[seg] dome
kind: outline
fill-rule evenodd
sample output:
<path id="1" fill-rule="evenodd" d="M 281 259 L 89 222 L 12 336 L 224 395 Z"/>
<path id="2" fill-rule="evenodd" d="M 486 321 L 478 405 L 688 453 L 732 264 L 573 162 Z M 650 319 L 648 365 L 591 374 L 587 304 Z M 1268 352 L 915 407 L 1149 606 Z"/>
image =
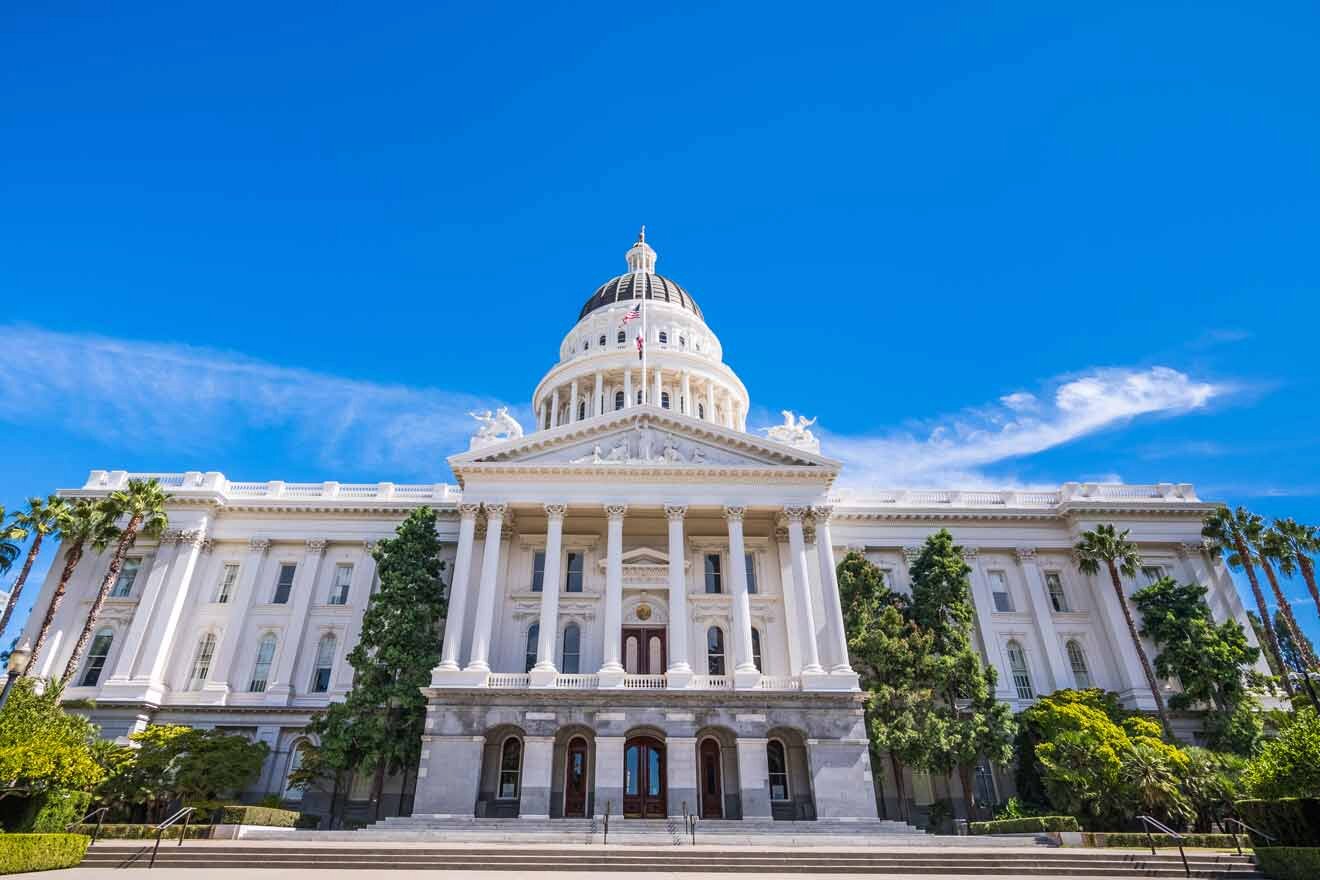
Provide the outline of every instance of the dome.
<path id="1" fill-rule="evenodd" d="M 595 310 L 623 301 L 636 300 L 654 300 L 667 302 L 685 308 L 704 320 L 701 310 L 686 290 L 670 279 L 655 273 L 656 253 L 646 242 L 644 225 L 636 241 L 626 254 L 629 272 L 611 279 L 599 287 L 583 307 L 579 316 L 579 321 Z"/>

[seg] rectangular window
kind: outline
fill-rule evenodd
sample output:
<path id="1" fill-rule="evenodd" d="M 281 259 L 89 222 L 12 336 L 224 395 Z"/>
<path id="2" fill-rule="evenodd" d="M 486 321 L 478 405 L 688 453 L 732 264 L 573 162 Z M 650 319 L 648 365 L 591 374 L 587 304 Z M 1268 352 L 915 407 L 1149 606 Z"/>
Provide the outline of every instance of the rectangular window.
<path id="1" fill-rule="evenodd" d="M 569 552 L 566 561 L 565 591 L 571 593 L 583 593 L 584 575 L 584 554 L 577 552 Z"/>
<path id="2" fill-rule="evenodd" d="M 127 557 L 123 561 L 114 586 L 110 594 L 113 597 L 127 597 L 131 595 L 137 577 L 141 568 L 142 559 L 138 557 Z"/>
<path id="3" fill-rule="evenodd" d="M 546 556 L 545 551 L 535 551 L 533 559 L 532 582 L 531 587 L 532 592 L 543 592 L 544 577 Z"/>
<path id="4" fill-rule="evenodd" d="M 225 563 L 214 601 L 221 604 L 228 602 L 233 592 L 239 572 L 239 563 Z"/>
<path id="5" fill-rule="evenodd" d="M 1057 612 L 1066 612 L 1070 610 L 1066 595 L 1063 589 L 1059 572 L 1048 571 L 1044 573 L 1044 577 L 1053 610 Z"/>
<path id="6" fill-rule="evenodd" d="M 346 605 L 349 596 L 354 568 L 352 564 L 340 564 L 336 567 L 328 601 L 329 605 Z"/>
<path id="7" fill-rule="evenodd" d="M 988 571 L 987 576 L 991 586 L 995 612 L 1011 612 L 1015 610 L 1011 594 L 1008 586 L 1005 571 Z"/>
<path id="8" fill-rule="evenodd" d="M 287 604 L 293 585 L 297 565 L 293 563 L 284 563 L 280 565 L 275 592 L 272 600 L 274 604 Z"/>
<path id="9" fill-rule="evenodd" d="M 1164 576 L 1164 569 L 1160 566 L 1142 566 L 1140 572 L 1146 586 L 1154 583 Z"/>
<path id="10" fill-rule="evenodd" d="M 710 594 L 717 594 L 722 593 L 721 560 L 721 555 L 717 553 L 706 554 L 704 558 L 705 572 L 705 593 Z"/>
<path id="11" fill-rule="evenodd" d="M 747 590 L 749 594 L 755 594 L 758 592 L 754 556 L 751 552 L 745 555 L 745 565 Z"/>

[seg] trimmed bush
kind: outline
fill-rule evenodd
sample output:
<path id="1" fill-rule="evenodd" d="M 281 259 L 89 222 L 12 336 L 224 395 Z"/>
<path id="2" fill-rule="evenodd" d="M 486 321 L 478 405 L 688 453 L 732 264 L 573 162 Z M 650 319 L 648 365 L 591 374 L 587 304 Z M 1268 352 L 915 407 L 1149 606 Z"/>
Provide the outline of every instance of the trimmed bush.
<path id="1" fill-rule="evenodd" d="M 90 840 L 83 834 L 12 834 L 0 834 L 0 874 L 8 874 L 67 868 L 77 865 L 83 858 Z"/>
<path id="2" fill-rule="evenodd" d="M 1074 816 L 1038 816 L 1004 820 L 969 823 L 969 833 L 973 835 L 1030 833 L 1069 831 L 1081 831 L 1080 825 Z"/>
<path id="3" fill-rule="evenodd" d="M 1102 832 L 1088 835 L 1089 845 L 1104 847 L 1120 847 L 1149 848 L 1150 840 L 1144 832 L 1125 832 L 1119 833 Z M 1234 848 L 1236 844 L 1231 834 L 1192 834 L 1183 834 L 1182 846 L 1197 848 Z M 1161 848 L 1177 846 L 1178 840 L 1169 835 L 1157 833 L 1153 835 L 1156 846 Z M 1244 836 L 1243 843 L 1247 842 Z"/>
<path id="4" fill-rule="evenodd" d="M 228 805 L 221 808 L 219 823 L 279 827 L 295 827 L 300 815 L 297 811 L 258 806 Z"/>
<path id="5" fill-rule="evenodd" d="M 64 833 L 69 825 L 79 820 L 87 813 L 92 797 L 89 793 L 69 790 L 50 790 L 26 797 L 16 797 L 6 798 L 0 811 L 0 823 L 8 830 L 18 833 Z"/>
<path id="6" fill-rule="evenodd" d="M 157 833 L 155 825 L 151 824 L 107 823 L 101 826 L 100 839 L 154 839 Z M 203 824 L 190 824 L 188 828 L 187 839 L 208 839 L 212 832 L 211 826 Z M 184 826 L 180 823 L 165 829 L 162 840 L 178 840 Z M 84 824 L 73 827 L 78 834 L 92 835 L 95 831 L 96 824 Z"/>
<path id="7" fill-rule="evenodd" d="M 1255 851 L 1256 861 L 1262 873 L 1271 880 L 1313 880 L 1320 875 L 1320 848 L 1312 847 L 1263 847 Z"/>
<path id="8" fill-rule="evenodd" d="M 1274 838 L 1274 841 L 1252 838 L 1258 846 L 1303 847 L 1320 847 L 1320 798 L 1283 798 L 1275 800 L 1245 799 L 1234 802 L 1238 818 Z"/>

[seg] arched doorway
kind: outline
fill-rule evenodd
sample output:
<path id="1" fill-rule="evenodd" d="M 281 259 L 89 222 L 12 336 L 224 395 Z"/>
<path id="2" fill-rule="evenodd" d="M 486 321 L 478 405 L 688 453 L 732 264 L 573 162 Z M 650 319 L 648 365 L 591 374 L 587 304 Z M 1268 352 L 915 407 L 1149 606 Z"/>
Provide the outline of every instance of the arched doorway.
<path id="1" fill-rule="evenodd" d="M 584 737 L 576 736 L 569 742 L 566 753 L 564 789 L 564 816 L 585 818 L 588 814 L 589 754 L 588 744 Z"/>
<path id="2" fill-rule="evenodd" d="M 713 737 L 707 737 L 700 742 L 698 753 L 698 765 L 700 793 L 700 818 L 705 819 L 722 819 L 724 814 L 722 768 L 720 743 Z"/>
<path id="3" fill-rule="evenodd" d="M 659 740 L 648 736 L 636 736 L 625 741 L 624 766 L 623 814 L 628 818 L 663 818 L 667 815 L 665 774 L 666 770 L 665 747 Z"/>

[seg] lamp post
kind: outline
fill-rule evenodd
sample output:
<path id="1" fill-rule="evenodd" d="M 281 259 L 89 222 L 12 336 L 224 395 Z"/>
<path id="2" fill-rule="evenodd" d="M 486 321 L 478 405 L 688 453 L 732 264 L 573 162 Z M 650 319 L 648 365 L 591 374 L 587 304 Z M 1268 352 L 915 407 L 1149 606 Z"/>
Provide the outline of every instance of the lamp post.
<path id="1" fill-rule="evenodd" d="M 3 688 L 0 692 L 0 711 L 5 706 L 11 690 L 16 680 L 25 674 L 32 652 L 30 639 L 24 639 L 24 641 L 10 653 L 7 666 L 7 676 Z"/>

